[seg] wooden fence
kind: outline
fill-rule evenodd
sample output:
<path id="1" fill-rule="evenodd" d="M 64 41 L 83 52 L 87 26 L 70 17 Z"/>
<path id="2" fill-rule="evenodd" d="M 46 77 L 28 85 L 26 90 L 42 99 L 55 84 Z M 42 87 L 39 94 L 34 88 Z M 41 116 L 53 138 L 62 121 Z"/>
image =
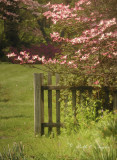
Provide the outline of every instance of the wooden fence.
<path id="1" fill-rule="evenodd" d="M 60 96 L 60 90 L 63 89 L 67 89 L 71 90 L 72 94 L 72 106 L 75 111 L 76 101 L 76 91 L 79 91 L 82 97 L 82 94 L 85 89 L 86 90 L 88 91 L 90 97 L 92 93 L 92 90 L 94 90 L 94 88 L 90 86 L 82 86 L 72 87 L 60 86 L 58 85 L 59 81 L 60 78 L 58 74 L 54 75 L 56 76 L 56 85 L 52 85 L 52 75 L 50 72 L 48 75 L 48 85 L 44 85 L 44 74 L 42 73 L 35 73 L 34 76 L 34 128 L 35 134 L 38 134 L 43 135 L 44 133 L 44 128 L 47 127 L 48 127 L 48 132 L 51 133 L 53 127 L 56 127 L 57 129 L 57 134 L 60 134 L 60 127 L 64 126 L 63 125 L 60 121 L 60 100 L 59 102 Z M 55 90 L 56 92 L 56 123 L 53 123 L 52 116 L 52 91 Z M 46 123 L 44 119 L 44 91 L 47 90 L 48 92 L 48 122 Z M 116 111 L 117 109 L 117 90 L 114 90 L 113 93 L 113 107 Z M 106 105 L 108 104 L 109 98 L 109 91 L 107 87 L 105 87 L 105 91 Z"/>

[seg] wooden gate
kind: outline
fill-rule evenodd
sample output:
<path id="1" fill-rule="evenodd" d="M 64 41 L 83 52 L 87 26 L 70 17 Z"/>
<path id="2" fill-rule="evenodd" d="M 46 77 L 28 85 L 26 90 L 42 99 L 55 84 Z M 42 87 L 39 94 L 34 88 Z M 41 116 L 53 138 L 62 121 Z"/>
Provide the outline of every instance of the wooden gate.
<path id="1" fill-rule="evenodd" d="M 71 90 L 72 94 L 72 107 L 75 111 L 76 101 L 76 91 L 79 90 L 82 95 L 82 93 L 85 90 L 87 90 L 89 94 L 90 97 L 94 88 L 91 86 L 80 86 L 74 87 L 60 86 L 58 85 L 60 77 L 59 78 L 59 74 L 56 74 L 56 85 L 52 85 L 52 75 L 50 72 L 48 75 L 48 84 L 46 85 L 44 85 L 44 74 L 42 73 L 35 73 L 34 76 L 34 128 L 35 134 L 38 134 L 43 135 L 44 133 L 44 128 L 47 127 L 48 127 L 48 132 L 51 133 L 53 127 L 56 127 L 57 129 L 57 134 L 60 134 L 60 127 L 64 126 L 63 125 L 60 121 L 60 100 L 59 102 L 60 96 L 60 90 L 63 89 L 67 89 Z M 56 123 L 53 123 L 52 118 L 52 90 L 55 90 L 56 92 Z M 45 123 L 44 116 L 44 90 L 48 90 L 48 121 L 49 122 Z M 113 95 L 113 107 L 116 111 L 117 109 L 117 90 L 114 90 Z M 109 93 L 106 86 L 106 93 L 105 98 L 108 100 L 105 102 L 108 102 L 109 98 Z"/>

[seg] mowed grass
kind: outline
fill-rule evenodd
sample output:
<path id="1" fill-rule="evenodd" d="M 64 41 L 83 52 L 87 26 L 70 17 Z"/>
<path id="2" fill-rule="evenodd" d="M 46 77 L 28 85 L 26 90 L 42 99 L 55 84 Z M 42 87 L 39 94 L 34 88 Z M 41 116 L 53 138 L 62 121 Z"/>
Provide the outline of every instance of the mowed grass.
<path id="1" fill-rule="evenodd" d="M 41 70 L 37 69 L 33 69 L 26 66 L 22 66 L 17 64 L 14 64 L 0 63 L 0 150 L 1 152 L 5 146 L 6 148 L 8 144 L 13 144 L 13 142 L 18 142 L 22 141 L 28 143 L 30 138 L 34 138 L 34 97 L 33 78 L 33 74 L 36 73 L 42 72 Z"/>

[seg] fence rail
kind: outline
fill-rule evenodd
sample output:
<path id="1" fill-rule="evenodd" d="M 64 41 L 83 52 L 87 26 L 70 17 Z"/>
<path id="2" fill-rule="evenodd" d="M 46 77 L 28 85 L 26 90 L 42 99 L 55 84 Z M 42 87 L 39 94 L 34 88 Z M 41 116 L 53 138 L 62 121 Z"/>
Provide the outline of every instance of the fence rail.
<path id="1" fill-rule="evenodd" d="M 64 86 L 60 86 L 58 85 L 60 77 L 57 73 L 56 76 L 56 85 L 52 85 L 52 75 L 50 72 L 48 75 L 48 84 L 46 85 L 44 85 L 44 74 L 42 73 L 35 73 L 34 76 L 34 128 L 35 134 L 38 134 L 43 135 L 44 133 L 44 128 L 47 127 L 48 127 L 48 133 L 51 133 L 53 127 L 56 127 L 57 131 L 57 134 L 60 134 L 60 127 L 62 127 L 65 125 L 60 122 L 60 100 L 59 102 L 60 96 L 60 90 L 65 89 L 71 90 L 72 94 L 72 106 L 73 110 L 75 111 L 76 101 L 76 96 L 77 98 L 76 91 L 78 91 L 80 92 L 80 99 L 82 99 L 82 93 L 87 90 L 88 92 L 89 97 L 91 97 L 92 93 L 92 92 L 95 88 L 91 86 L 78 86 L 74 87 Z M 56 121 L 57 122 L 53 123 L 52 118 L 52 91 L 55 90 L 56 92 Z M 47 90 L 48 92 L 48 121 L 46 124 L 44 117 L 44 91 Z M 116 110 L 117 110 L 117 89 L 113 88 L 113 109 Z M 105 93 L 106 105 L 108 105 L 109 99 L 109 91 L 108 87 L 104 87 Z M 67 101 L 67 96 L 66 98 L 66 103 Z M 74 114 L 76 113 L 74 111 Z"/>

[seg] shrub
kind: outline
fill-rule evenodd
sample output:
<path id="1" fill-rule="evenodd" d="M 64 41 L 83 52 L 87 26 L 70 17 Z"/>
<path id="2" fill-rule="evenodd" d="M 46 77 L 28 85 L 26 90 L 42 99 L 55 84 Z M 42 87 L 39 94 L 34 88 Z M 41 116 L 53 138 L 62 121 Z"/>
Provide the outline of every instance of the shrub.
<path id="1" fill-rule="evenodd" d="M 79 104 L 77 104 L 75 109 L 73 109 L 72 105 L 72 101 L 70 101 L 67 103 L 67 107 L 65 106 L 66 104 L 64 103 L 62 103 L 62 121 L 64 121 L 64 123 L 65 127 L 61 130 L 65 133 L 69 134 L 79 132 L 79 130 L 90 128 L 96 125 L 97 125 L 99 129 L 103 129 L 102 130 L 105 135 L 116 135 L 117 131 L 116 133 L 117 126 L 116 122 L 117 120 L 113 119 L 114 116 L 113 113 L 108 110 L 103 110 L 102 105 L 101 107 L 102 103 L 100 100 L 94 100 L 89 98 L 85 98 L 87 99 L 83 101 Z M 107 127 L 109 129 L 104 129 Z"/>
<path id="2" fill-rule="evenodd" d="M 9 53 L 13 53 L 13 52 L 18 55 L 19 55 L 20 50 L 21 51 L 27 51 L 25 52 L 30 53 L 31 56 L 36 55 L 38 55 L 40 57 L 45 56 L 45 59 L 49 59 L 49 58 L 53 59 L 54 58 L 56 53 L 59 53 L 60 55 L 60 49 L 52 44 L 46 44 L 48 45 L 42 44 L 40 46 L 36 46 L 35 44 L 35 46 L 33 45 L 28 47 L 22 46 L 19 50 L 18 52 L 18 49 L 17 48 L 11 47 L 10 46 Z M 13 59 L 15 58 L 13 58 L 9 60 L 13 63 L 15 63 L 17 62 Z"/>

